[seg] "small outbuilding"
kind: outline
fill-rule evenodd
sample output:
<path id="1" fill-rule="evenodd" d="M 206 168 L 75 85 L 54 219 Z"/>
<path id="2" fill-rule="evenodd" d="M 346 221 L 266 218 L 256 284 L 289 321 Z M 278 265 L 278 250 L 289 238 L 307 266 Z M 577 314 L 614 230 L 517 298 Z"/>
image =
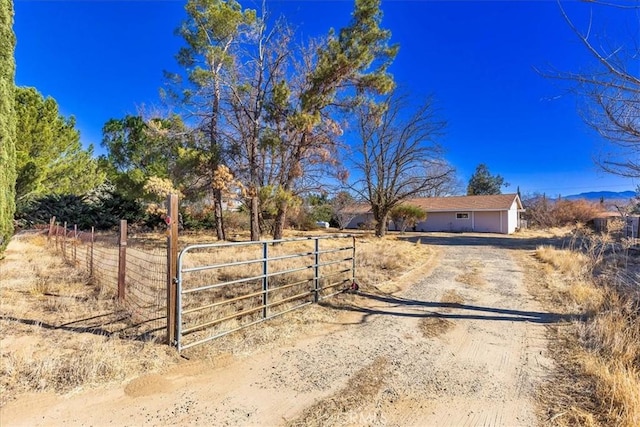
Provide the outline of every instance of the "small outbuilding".
<path id="1" fill-rule="evenodd" d="M 419 207 L 427 212 L 427 219 L 415 225 L 414 231 L 447 232 L 482 232 L 506 234 L 512 234 L 519 226 L 520 214 L 523 210 L 522 203 L 518 194 L 512 194 L 417 198 L 405 202 Z M 349 224 L 347 228 L 361 228 L 372 222 L 373 218 L 369 208 L 361 207 L 359 213 Z M 396 230 L 392 220 L 389 224 L 389 230 Z"/>

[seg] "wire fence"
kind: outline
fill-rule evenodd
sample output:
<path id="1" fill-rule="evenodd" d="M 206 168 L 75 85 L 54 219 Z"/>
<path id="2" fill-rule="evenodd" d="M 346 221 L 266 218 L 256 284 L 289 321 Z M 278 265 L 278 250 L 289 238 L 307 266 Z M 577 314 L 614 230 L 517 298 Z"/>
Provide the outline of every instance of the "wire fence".
<path id="1" fill-rule="evenodd" d="M 95 286 L 100 297 L 114 299 L 114 310 L 126 316 L 127 327 L 118 331 L 121 337 L 150 340 L 164 340 L 166 335 L 167 295 L 167 255 L 166 248 L 137 247 L 137 241 L 128 237 L 126 222 L 121 222 L 119 233 L 97 233 L 93 230 L 89 231 L 79 231 L 76 226 L 69 227 L 66 223 L 58 224 L 51 220 L 48 234 L 49 246 L 62 256 L 65 261 L 86 274 L 89 279 L 89 283 Z"/>

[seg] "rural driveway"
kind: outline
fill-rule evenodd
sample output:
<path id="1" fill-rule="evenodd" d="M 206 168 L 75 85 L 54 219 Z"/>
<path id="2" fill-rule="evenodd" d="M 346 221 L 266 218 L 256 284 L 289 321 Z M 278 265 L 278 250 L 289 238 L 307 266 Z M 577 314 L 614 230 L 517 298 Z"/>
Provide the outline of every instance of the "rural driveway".
<path id="1" fill-rule="evenodd" d="M 144 376 L 112 388 L 82 392 L 60 397 L 23 398 L 6 406 L 2 412 L 2 425 L 141 425 L 305 425 L 528 426 L 537 425 L 534 398 L 536 387 L 552 364 L 546 357 L 545 325 L 560 320 L 560 316 L 544 312 L 528 294 L 523 282 L 524 272 L 513 256 L 523 245 L 492 237 L 428 236 L 423 239 L 437 239 L 440 261 L 437 267 L 397 294 L 363 293 L 360 297 L 340 296 L 330 302 L 337 311 L 336 318 L 342 325 L 284 347 L 261 350 L 213 368 L 198 362 L 189 362 L 162 373 Z"/>

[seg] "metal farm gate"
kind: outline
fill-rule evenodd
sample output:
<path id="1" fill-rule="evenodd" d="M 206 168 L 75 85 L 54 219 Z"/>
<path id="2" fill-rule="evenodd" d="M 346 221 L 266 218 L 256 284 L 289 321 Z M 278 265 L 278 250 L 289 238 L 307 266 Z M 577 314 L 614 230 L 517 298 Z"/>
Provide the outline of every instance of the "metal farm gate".
<path id="1" fill-rule="evenodd" d="M 351 235 L 334 235 L 328 236 L 265 241 L 191 245 L 184 248 L 178 257 L 175 285 L 176 306 L 175 317 L 175 345 L 179 351 L 201 344 L 238 330 L 275 317 L 339 293 L 352 284 L 355 277 L 355 238 Z"/>

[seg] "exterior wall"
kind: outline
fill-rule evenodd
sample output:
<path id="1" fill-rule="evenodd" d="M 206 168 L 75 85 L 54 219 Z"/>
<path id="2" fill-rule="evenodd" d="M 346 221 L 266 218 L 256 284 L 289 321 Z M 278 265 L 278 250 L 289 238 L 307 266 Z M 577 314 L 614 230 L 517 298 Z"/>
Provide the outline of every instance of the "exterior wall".
<path id="1" fill-rule="evenodd" d="M 480 232 L 503 233 L 503 229 L 501 226 L 501 221 L 502 211 L 479 211 L 474 213 L 475 231 Z M 506 222 L 506 218 L 503 218 L 502 221 Z M 503 226 L 506 224 L 502 224 Z"/>
<path id="2" fill-rule="evenodd" d="M 346 228 L 349 229 L 355 229 L 362 228 L 358 225 L 363 224 L 371 224 L 371 227 L 373 227 L 373 214 L 370 213 L 366 214 L 359 215 L 353 218 L 349 223 Z"/>
<path id="3" fill-rule="evenodd" d="M 428 213 L 427 219 L 417 225 L 416 231 L 468 232 L 484 232 L 508 234 L 515 232 L 517 224 L 517 209 L 508 211 L 479 211 L 473 212 L 469 211 L 469 219 L 460 219 L 456 218 L 456 213 L 465 211 L 449 212 L 432 212 Z"/>
<path id="4" fill-rule="evenodd" d="M 507 211 L 474 211 L 429 212 L 425 221 L 419 222 L 416 226 L 415 231 L 434 232 L 483 232 L 509 234 L 515 232 L 518 222 L 518 214 L 517 205 L 515 202 L 511 209 Z M 347 227 L 349 229 L 358 229 L 360 224 L 373 224 L 373 217 L 370 213 L 357 216 L 351 221 Z M 456 213 L 468 213 L 470 218 L 462 219 L 457 219 Z M 391 221 L 389 225 L 389 230 L 396 230 L 395 224 Z M 413 231 L 409 227 L 406 231 Z"/>
<path id="5" fill-rule="evenodd" d="M 469 211 L 469 218 L 465 219 L 460 219 L 456 218 L 456 212 L 428 212 L 426 220 L 421 222 L 416 225 L 416 231 L 431 231 L 454 232 L 472 231 L 472 213 Z M 463 213 L 467 211 L 459 211 Z"/>
<path id="6" fill-rule="evenodd" d="M 519 226 L 518 216 L 519 217 L 517 202 L 516 204 L 515 200 L 509 211 L 507 211 L 508 227 L 506 231 L 507 234 L 513 234 Z"/>

